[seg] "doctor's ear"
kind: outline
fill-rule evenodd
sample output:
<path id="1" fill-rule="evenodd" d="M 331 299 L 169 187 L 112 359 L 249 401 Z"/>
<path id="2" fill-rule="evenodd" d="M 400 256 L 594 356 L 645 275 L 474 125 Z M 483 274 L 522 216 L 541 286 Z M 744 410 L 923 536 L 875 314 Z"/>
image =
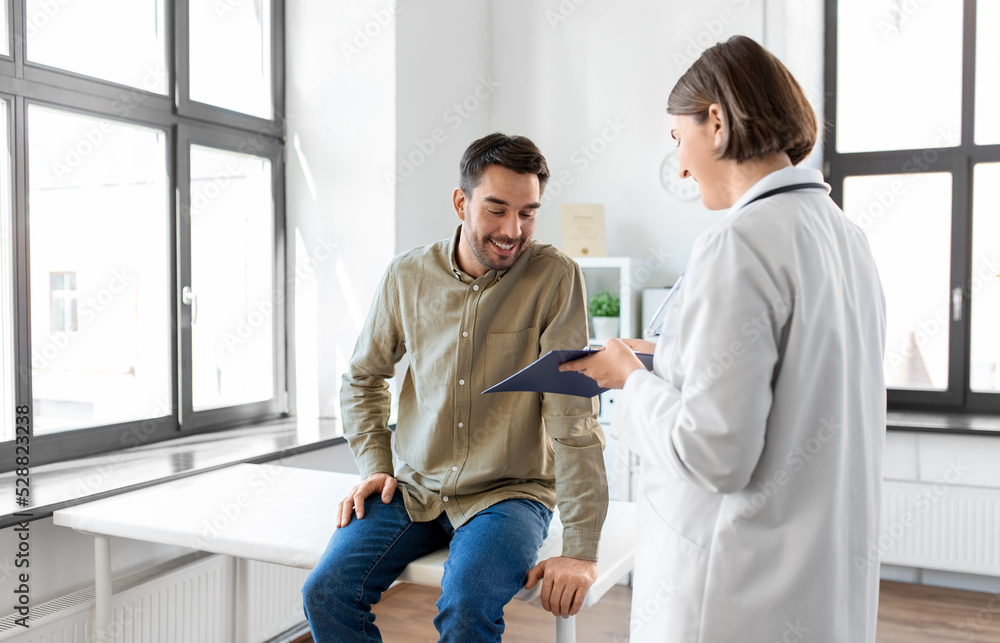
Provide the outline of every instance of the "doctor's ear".
<path id="1" fill-rule="evenodd" d="M 464 192 L 461 187 L 456 187 L 453 193 L 453 205 L 456 213 L 463 222 L 465 221 L 465 207 L 467 200 Z"/>
<path id="2" fill-rule="evenodd" d="M 709 130 L 713 137 L 713 141 L 716 148 L 721 148 L 726 129 L 725 116 L 719 104 L 714 103 L 709 106 L 706 124 L 710 129 Z"/>

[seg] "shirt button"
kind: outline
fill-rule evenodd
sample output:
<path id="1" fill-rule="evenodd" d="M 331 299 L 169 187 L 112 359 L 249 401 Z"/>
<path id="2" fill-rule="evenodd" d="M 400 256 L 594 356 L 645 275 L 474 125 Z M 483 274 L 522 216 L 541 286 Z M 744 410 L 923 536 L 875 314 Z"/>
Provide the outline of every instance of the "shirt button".
<path id="1" fill-rule="evenodd" d="M 464 427 L 464 423 L 463 422 L 459 422 L 458 424 L 458 428 L 462 428 Z"/>
<path id="2" fill-rule="evenodd" d="M 464 379 L 460 379 L 459 382 L 460 385 L 464 385 L 465 384 L 465 380 Z"/>
<path id="3" fill-rule="evenodd" d="M 447 502 L 449 501 L 449 497 L 447 496 L 443 496 L 442 500 L 444 501 L 442 502 Z"/>
<path id="4" fill-rule="evenodd" d="M 468 337 L 468 333 L 467 331 L 463 331 L 462 336 L 464 337 Z"/>
<path id="5" fill-rule="evenodd" d="M 478 291 L 479 289 L 479 285 L 474 285 L 473 288 L 474 291 Z"/>
<path id="6" fill-rule="evenodd" d="M 458 467 L 457 466 L 453 466 L 452 469 L 453 473 L 454 472 L 458 470 Z"/>

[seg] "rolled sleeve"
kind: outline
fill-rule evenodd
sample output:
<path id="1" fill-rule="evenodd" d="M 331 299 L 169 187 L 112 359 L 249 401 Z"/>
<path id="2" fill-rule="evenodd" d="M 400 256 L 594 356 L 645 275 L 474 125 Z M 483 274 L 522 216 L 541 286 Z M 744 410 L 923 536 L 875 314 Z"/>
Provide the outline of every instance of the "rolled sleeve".
<path id="1" fill-rule="evenodd" d="M 601 531 L 606 516 L 608 503 L 608 483 L 603 456 L 604 440 L 603 432 L 597 419 L 598 399 L 554 394 L 543 394 L 542 415 L 548 434 L 553 440 L 556 474 L 556 494 L 563 528 L 563 556 L 592 561 L 597 560 Z M 581 270 L 574 264 L 561 281 L 556 307 L 541 337 L 541 352 L 585 345 L 587 340 L 586 298 Z"/>
<path id="2" fill-rule="evenodd" d="M 344 374 L 341 392 L 341 404 L 344 434 L 353 452 L 362 477 L 378 472 L 394 474 L 391 433 L 388 426 L 390 411 L 390 394 L 387 380 L 395 375 L 395 367 L 405 352 L 404 338 L 398 322 L 397 290 L 393 263 L 386 272 L 365 324 L 359 336 L 348 371 Z"/>

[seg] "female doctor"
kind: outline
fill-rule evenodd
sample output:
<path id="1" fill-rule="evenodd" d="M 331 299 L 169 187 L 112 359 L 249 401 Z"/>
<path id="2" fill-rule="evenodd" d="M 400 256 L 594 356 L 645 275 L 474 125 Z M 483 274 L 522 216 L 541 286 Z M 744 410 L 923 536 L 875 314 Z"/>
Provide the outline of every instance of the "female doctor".
<path id="1" fill-rule="evenodd" d="M 697 643 L 806 641 L 863 643 L 875 641 L 879 571 L 878 550 L 881 470 L 886 404 L 883 365 L 885 313 L 882 289 L 866 237 L 832 201 L 819 171 L 795 167 L 814 148 L 816 119 L 799 85 L 780 61 L 749 38 L 736 37 L 706 50 L 671 90 L 667 112 L 673 116 L 671 133 L 679 148 L 680 175 L 698 181 L 706 208 L 728 210 L 723 220 L 696 239 L 682 285 L 672 291 L 658 343 L 611 339 L 597 354 L 563 365 L 562 369 L 582 372 L 604 386 L 623 389 L 610 433 L 640 456 L 643 469 L 631 621 L 631 642 Z M 647 372 L 632 351 L 655 352 L 653 372 Z"/>

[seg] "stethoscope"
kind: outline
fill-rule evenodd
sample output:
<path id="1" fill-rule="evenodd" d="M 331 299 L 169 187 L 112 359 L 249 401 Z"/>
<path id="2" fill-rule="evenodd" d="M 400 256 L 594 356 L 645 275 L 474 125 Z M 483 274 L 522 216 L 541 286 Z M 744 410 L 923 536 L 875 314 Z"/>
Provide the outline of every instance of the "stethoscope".
<path id="1" fill-rule="evenodd" d="M 677 279 L 666 297 L 657 309 L 649 325 L 642 335 L 645 337 L 658 337 L 661 333 L 664 319 L 669 303 L 679 290 L 684 277 L 683 273 Z M 764 192 L 749 200 L 742 208 L 755 202 L 781 193 L 812 188 L 827 189 L 827 184 L 812 182 L 799 183 L 783 186 Z"/>

